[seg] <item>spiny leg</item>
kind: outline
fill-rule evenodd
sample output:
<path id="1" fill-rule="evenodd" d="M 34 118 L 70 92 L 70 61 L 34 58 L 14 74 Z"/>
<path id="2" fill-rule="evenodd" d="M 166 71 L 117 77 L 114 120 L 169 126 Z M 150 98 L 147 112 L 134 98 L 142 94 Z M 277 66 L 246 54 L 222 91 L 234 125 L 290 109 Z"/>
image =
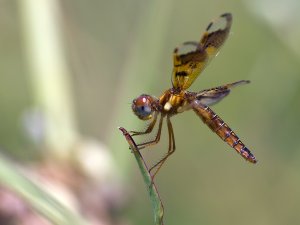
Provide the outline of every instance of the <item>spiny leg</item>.
<path id="1" fill-rule="evenodd" d="M 169 116 L 167 116 L 168 136 L 169 134 L 169 146 L 167 154 L 159 161 L 153 166 L 150 168 L 149 172 L 150 172 L 154 169 L 156 169 L 152 176 L 153 181 L 155 176 L 156 175 L 164 163 L 171 154 L 173 154 L 176 148 L 175 144 L 175 140 L 174 133 L 171 121 Z"/>
<path id="2" fill-rule="evenodd" d="M 156 123 L 158 115 L 157 111 L 154 115 L 153 119 L 145 131 L 130 131 L 131 135 L 131 136 L 142 135 L 146 134 L 151 133 Z"/>
<path id="3" fill-rule="evenodd" d="M 138 144 L 137 145 L 139 149 L 142 149 L 151 145 L 157 144 L 159 142 L 161 134 L 163 120 L 164 116 L 162 114 L 159 121 L 159 125 L 158 130 L 156 136 L 153 140 Z"/>

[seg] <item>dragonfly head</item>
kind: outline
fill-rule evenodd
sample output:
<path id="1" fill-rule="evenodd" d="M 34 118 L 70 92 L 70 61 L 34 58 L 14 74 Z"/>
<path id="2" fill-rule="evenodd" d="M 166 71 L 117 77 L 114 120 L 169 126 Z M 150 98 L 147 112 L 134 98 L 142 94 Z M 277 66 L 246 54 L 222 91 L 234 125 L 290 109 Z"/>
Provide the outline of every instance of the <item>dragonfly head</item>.
<path id="1" fill-rule="evenodd" d="M 153 115 L 156 110 L 156 108 L 155 106 L 158 100 L 154 97 L 153 97 L 149 95 L 143 94 L 133 100 L 132 105 L 132 109 L 134 113 L 139 119 L 143 120 L 147 120 L 151 119 Z"/>

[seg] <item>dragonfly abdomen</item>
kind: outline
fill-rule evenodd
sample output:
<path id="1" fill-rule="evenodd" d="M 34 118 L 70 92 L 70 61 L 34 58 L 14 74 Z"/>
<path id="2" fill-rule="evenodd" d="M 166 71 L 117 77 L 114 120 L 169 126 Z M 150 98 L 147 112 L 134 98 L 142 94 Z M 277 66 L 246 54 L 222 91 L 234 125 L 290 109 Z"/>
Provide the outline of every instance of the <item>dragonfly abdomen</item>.
<path id="1" fill-rule="evenodd" d="M 207 124 L 211 130 L 217 134 L 220 138 L 233 148 L 244 158 L 248 161 L 254 163 L 258 162 L 257 161 L 255 157 L 239 138 L 225 122 L 215 113 L 207 106 L 204 106 L 200 107 L 194 107 L 194 111 L 198 114 L 205 124 Z"/>

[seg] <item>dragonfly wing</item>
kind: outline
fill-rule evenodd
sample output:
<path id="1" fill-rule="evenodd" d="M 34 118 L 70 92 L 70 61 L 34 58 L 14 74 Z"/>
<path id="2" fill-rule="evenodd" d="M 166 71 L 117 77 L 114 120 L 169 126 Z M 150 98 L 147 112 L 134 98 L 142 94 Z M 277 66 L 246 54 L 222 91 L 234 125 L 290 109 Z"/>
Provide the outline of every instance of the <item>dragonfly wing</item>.
<path id="1" fill-rule="evenodd" d="M 229 34 L 232 23 L 232 15 L 229 13 L 225 13 L 220 16 L 216 21 L 213 21 L 209 24 L 200 41 L 199 48 L 200 49 L 205 49 L 205 50 L 211 59 L 212 58 L 217 55 L 219 51 L 221 46 L 223 45 L 227 38 Z"/>
<path id="2" fill-rule="evenodd" d="M 243 80 L 236 82 L 209 89 L 204 90 L 196 94 L 196 99 L 203 105 L 211 106 L 219 102 L 220 101 L 230 93 L 231 89 L 231 88 L 235 87 L 239 85 L 250 83 L 250 81 L 246 80 Z"/>
<path id="3" fill-rule="evenodd" d="M 174 88 L 178 88 L 185 89 L 189 88 L 194 81 L 204 69 L 210 61 L 211 59 L 215 57 L 223 44 L 227 38 L 231 27 L 232 21 L 232 15 L 228 13 L 222 15 L 215 21 L 211 22 L 208 26 L 201 39 L 200 42 L 188 42 L 184 43 L 179 47 L 174 49 L 173 60 L 174 66 L 172 76 L 172 83 Z M 192 47 L 190 51 L 181 51 L 188 47 Z"/>

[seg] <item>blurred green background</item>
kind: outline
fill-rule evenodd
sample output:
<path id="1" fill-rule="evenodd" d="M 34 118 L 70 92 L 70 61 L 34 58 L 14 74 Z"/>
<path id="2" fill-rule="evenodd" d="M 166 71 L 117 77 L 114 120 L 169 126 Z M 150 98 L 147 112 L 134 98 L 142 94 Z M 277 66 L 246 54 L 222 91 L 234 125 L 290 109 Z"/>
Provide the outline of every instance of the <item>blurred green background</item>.
<path id="1" fill-rule="evenodd" d="M 60 134 L 62 138 L 71 136 L 70 143 L 85 138 L 94 138 L 106 146 L 112 156 L 114 164 L 126 190 L 126 203 L 120 211 L 129 224 L 153 224 L 151 207 L 146 190 L 134 159 L 117 127 L 122 126 L 129 130 L 145 129 L 146 124 L 133 115 L 130 106 L 132 99 L 144 92 L 158 97 L 164 90 L 171 87 L 172 54 L 173 48 L 184 41 L 198 40 L 210 21 L 226 11 L 234 14 L 231 34 L 219 54 L 210 64 L 190 89 L 196 91 L 244 79 L 251 80 L 251 84 L 234 89 L 230 95 L 217 105 L 212 108 L 238 135 L 259 160 L 257 166 L 246 162 L 209 130 L 193 112 L 188 112 L 172 118 L 176 141 L 176 152 L 164 166 L 156 178 L 165 209 L 165 224 L 224 224 L 265 225 L 300 224 L 300 140 L 299 136 L 300 90 L 300 2 L 296 0 L 280 1 L 262 0 L 246 1 L 201 1 L 191 0 L 185 1 L 159 0 L 95 1 L 66 0 L 62 1 L 49 1 L 57 7 L 52 16 L 57 16 L 63 63 L 64 85 L 57 94 L 70 103 L 70 108 L 61 111 L 60 116 L 72 117 L 64 129 L 69 130 Z M 33 65 L 44 55 L 32 56 L 29 34 L 31 29 L 26 21 L 26 0 L 14 1 L 0 0 L 0 149 L 6 154 L 20 161 L 35 159 L 37 154 L 60 145 L 63 140 L 56 137 L 48 141 L 47 127 L 39 116 L 39 106 L 43 106 L 44 96 L 39 94 L 40 83 L 35 80 Z M 163 135 L 160 143 L 144 153 L 151 164 L 167 151 L 167 129 L 163 126 Z M 47 39 L 47 27 L 39 35 Z M 50 84 L 49 93 L 57 93 Z M 54 134 L 60 128 L 54 126 Z M 33 121 L 39 125 L 32 125 Z"/>

